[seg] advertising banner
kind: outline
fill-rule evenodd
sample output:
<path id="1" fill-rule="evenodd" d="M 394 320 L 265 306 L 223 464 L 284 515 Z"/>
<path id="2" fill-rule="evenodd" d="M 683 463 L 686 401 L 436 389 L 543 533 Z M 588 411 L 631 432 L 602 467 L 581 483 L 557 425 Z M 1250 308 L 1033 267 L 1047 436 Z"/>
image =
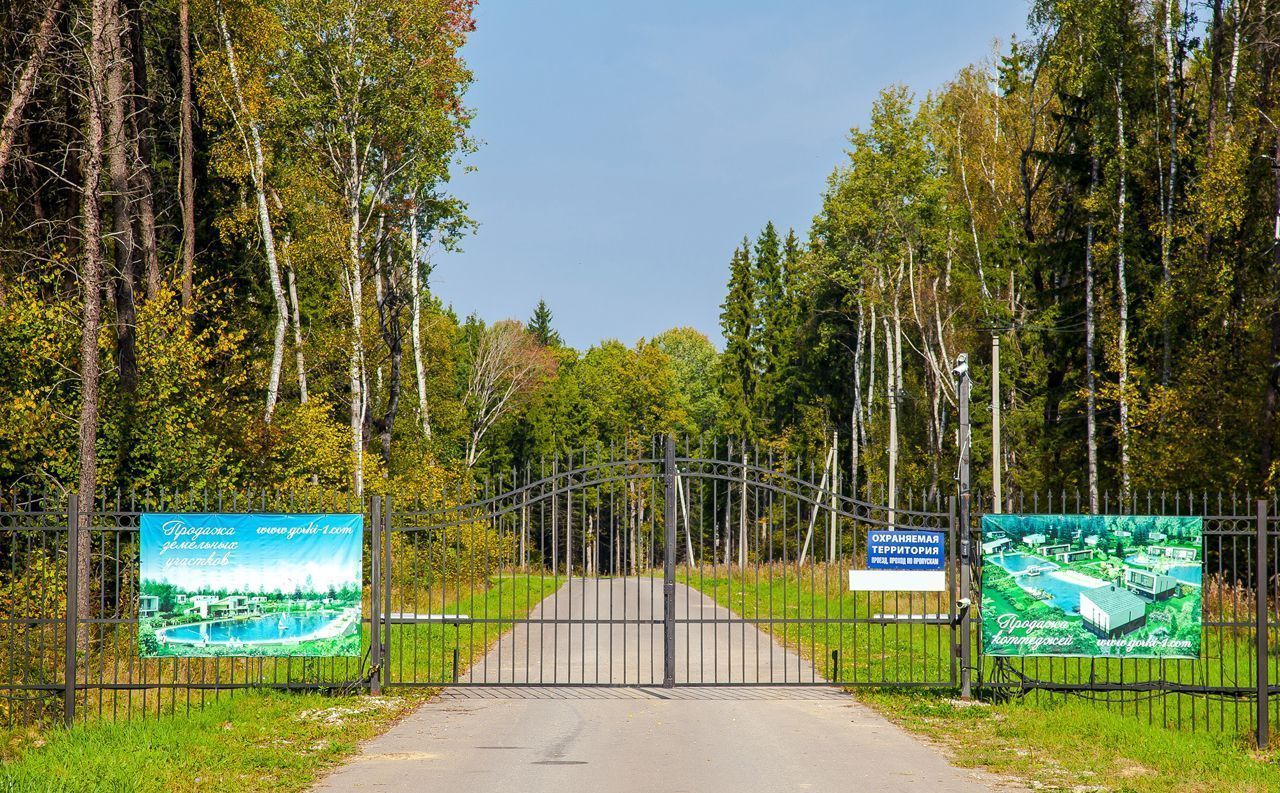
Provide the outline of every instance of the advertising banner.
<path id="1" fill-rule="evenodd" d="M 143 657 L 254 656 L 360 656 L 361 650 L 362 558 L 363 516 L 352 514 L 143 514 L 140 527 L 139 651 Z"/>
<path id="2" fill-rule="evenodd" d="M 1054 515 L 984 515 L 982 519 L 982 645 L 985 654 L 1003 656 L 1043 655 L 1134 658 L 1198 658 L 1201 643 L 1202 521 L 1199 517 Z"/>

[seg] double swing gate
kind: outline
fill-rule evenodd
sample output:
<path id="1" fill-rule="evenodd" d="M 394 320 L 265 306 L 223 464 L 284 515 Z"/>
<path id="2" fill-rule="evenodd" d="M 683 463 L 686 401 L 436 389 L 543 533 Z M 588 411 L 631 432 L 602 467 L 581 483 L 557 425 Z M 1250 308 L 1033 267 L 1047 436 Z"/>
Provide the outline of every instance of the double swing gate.
<path id="1" fill-rule="evenodd" d="M 462 504 L 423 505 L 391 499 L 374 504 L 374 612 L 379 637 L 371 651 L 374 690 L 408 686 L 735 686 L 869 684 L 956 686 L 959 679 L 959 615 L 953 593 L 848 593 L 848 569 L 861 565 L 866 530 L 893 526 L 947 531 L 955 548 L 955 500 L 938 498 L 892 509 L 855 500 L 830 459 L 825 469 L 730 446 L 679 446 L 668 437 L 621 455 L 615 448 L 568 456 L 536 471 L 487 482 L 479 495 Z"/>
<path id="2" fill-rule="evenodd" d="M 440 686 L 666 686 L 873 685 L 955 687 L 967 676 L 962 660 L 965 617 L 957 605 L 965 572 L 956 555 L 958 525 L 954 498 L 907 495 L 891 508 L 858 500 L 830 454 L 825 462 L 784 458 L 730 443 L 680 444 L 668 438 L 623 447 L 597 448 L 423 498 L 400 495 L 355 499 L 348 494 L 312 491 L 98 493 L 92 497 L 0 492 L 0 726 L 152 716 L 190 709 L 247 688 L 352 692 Z M 240 657 L 142 658 L 138 652 L 139 522 L 147 512 L 365 513 L 364 657 Z M 932 593 L 849 593 L 848 570 L 862 565 L 866 531 L 888 527 L 947 531 L 950 592 Z"/>

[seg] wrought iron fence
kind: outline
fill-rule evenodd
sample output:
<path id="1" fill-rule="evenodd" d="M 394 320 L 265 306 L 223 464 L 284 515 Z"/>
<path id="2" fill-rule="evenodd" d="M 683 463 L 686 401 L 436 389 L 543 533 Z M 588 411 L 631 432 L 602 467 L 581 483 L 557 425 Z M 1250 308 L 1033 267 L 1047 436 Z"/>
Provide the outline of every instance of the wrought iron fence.
<path id="1" fill-rule="evenodd" d="M 353 658 L 267 658 L 263 657 L 143 658 L 138 654 L 138 524 L 143 512 L 363 511 L 361 503 L 345 495 L 318 491 L 306 493 L 252 492 L 100 493 L 88 504 L 74 495 L 35 495 L 18 492 L 3 494 L 0 522 L 0 726 L 37 724 L 60 718 L 66 722 L 162 715 L 187 710 L 249 688 L 265 687 L 290 690 L 345 691 L 365 685 L 367 661 Z M 75 586 L 77 569 L 87 572 L 83 587 Z M 77 602 L 87 594 L 88 604 Z"/>
<path id="2" fill-rule="evenodd" d="M 1249 731 L 1263 738 L 1280 711 L 1276 636 L 1280 598 L 1280 505 L 1227 494 L 1148 493 L 1122 500 L 1102 493 L 1102 512 L 1197 515 L 1204 518 L 1204 654 L 1197 660 L 1046 658 L 1006 659 L 980 655 L 980 553 L 961 561 L 957 514 L 971 514 L 970 540 L 977 540 L 981 513 L 992 506 L 978 493 L 971 509 L 938 492 L 904 491 L 892 499 L 877 486 L 854 488 L 838 470 L 737 445 L 655 442 L 587 450 L 440 492 L 354 500 L 344 493 L 304 492 L 100 494 L 82 509 L 75 497 L 0 493 L 0 725 L 126 718 L 184 711 L 252 687 L 338 692 L 450 685 L 817 685 L 960 688 L 970 681 L 979 695 L 1000 699 L 1081 697 L 1170 728 Z M 366 516 L 364 658 L 140 658 L 137 653 L 138 523 L 142 512 L 361 512 Z M 886 526 L 947 531 L 949 591 L 938 593 L 849 593 L 844 576 L 864 560 L 866 530 Z M 1021 494 L 1002 506 L 1023 513 L 1087 513 L 1087 502 L 1074 493 Z M 78 604 L 73 571 L 88 569 L 88 605 Z M 68 543 L 77 524 L 87 527 L 79 543 Z"/>
<path id="3" fill-rule="evenodd" d="M 1247 493 L 1143 491 L 1124 498 L 1104 490 L 1098 497 L 1099 514 L 1192 515 L 1203 519 L 1202 558 L 1202 651 L 1198 659 L 1012 658 L 979 656 L 975 684 L 996 699 L 1082 698 L 1165 727 L 1250 733 L 1265 744 L 1270 727 L 1280 715 L 1280 650 L 1275 637 L 1280 624 L 1280 509 L 1275 496 L 1260 500 Z M 1018 514 L 1088 514 L 1088 497 L 1078 491 L 1059 491 L 1047 493 L 1019 493 L 1001 506 L 1007 511 Z M 971 528 L 977 545 L 982 511 L 995 512 L 989 500 L 980 495 Z M 981 621 L 974 618 L 973 641 L 981 648 Z M 976 603 L 981 603 L 980 576 L 975 567 Z"/>

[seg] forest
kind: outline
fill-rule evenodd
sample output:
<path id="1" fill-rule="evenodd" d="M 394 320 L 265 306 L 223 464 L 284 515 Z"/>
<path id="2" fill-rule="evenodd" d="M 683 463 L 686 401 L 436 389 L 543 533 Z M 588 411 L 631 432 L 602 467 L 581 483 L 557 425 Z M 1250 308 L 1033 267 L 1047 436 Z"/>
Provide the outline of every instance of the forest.
<path id="1" fill-rule="evenodd" d="M 540 459 L 603 446 L 646 443 L 656 433 L 731 439 L 820 460 L 834 440 L 852 493 L 891 484 L 936 493 L 954 490 L 958 403 L 951 367 L 966 352 L 974 381 L 974 485 L 991 486 L 993 407 L 1000 408 L 1005 499 L 1043 489 L 1077 490 L 1096 511 L 1100 493 L 1131 494 L 1145 489 L 1271 489 L 1280 481 L 1280 8 L 1266 0 L 1034 0 L 1026 29 L 940 86 L 886 86 L 824 183 L 812 185 L 821 206 L 808 229 L 754 228 L 725 246 L 725 290 L 721 312 L 722 349 L 692 327 L 575 350 L 561 342 L 549 304 L 531 294 L 528 318 L 461 316 L 432 287 L 433 264 L 477 229 L 449 182 L 475 148 L 464 43 L 477 31 L 472 0 L 6 0 L 0 4 L 0 311 L 0 487 L 58 491 L 321 487 L 353 493 L 418 492 L 537 466 Z M 993 405 L 993 343 L 999 341 L 1001 390 Z"/>

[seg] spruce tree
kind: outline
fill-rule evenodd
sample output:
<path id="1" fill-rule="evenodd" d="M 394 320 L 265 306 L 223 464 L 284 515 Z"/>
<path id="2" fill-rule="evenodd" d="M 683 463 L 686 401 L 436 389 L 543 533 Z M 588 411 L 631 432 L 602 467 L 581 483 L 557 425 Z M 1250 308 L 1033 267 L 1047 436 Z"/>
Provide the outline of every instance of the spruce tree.
<path id="1" fill-rule="evenodd" d="M 760 417 L 762 426 L 772 430 L 779 430 L 779 385 L 784 369 L 785 339 L 790 325 L 786 294 L 783 280 L 781 243 L 774 224 L 769 222 L 755 242 L 755 265 L 753 270 L 756 304 L 755 350 L 759 364 L 760 381 L 755 394 L 754 412 Z"/>
<path id="2" fill-rule="evenodd" d="M 531 318 L 528 323 L 528 330 L 542 347 L 559 347 L 562 343 L 561 337 L 553 328 L 551 324 L 553 315 L 544 298 L 540 299 Z"/>
<path id="3" fill-rule="evenodd" d="M 735 250 L 731 260 L 728 293 L 722 306 L 721 325 L 726 344 L 723 358 L 722 383 L 724 402 L 722 415 L 723 429 L 731 435 L 742 438 L 750 438 L 756 436 L 753 405 L 758 369 L 755 342 L 756 315 L 754 295 L 755 291 L 749 240 L 744 238 L 742 245 Z"/>
<path id="4" fill-rule="evenodd" d="M 772 335 L 776 349 L 774 382 L 772 388 L 772 417 L 776 428 L 780 430 L 795 425 L 799 415 L 798 404 L 801 400 L 800 372 L 801 364 L 799 352 L 800 326 L 805 319 L 801 304 L 801 295 L 798 285 L 801 250 L 800 243 L 793 229 L 790 229 L 782 245 L 782 258 L 779 277 L 781 299 L 772 315 Z"/>

